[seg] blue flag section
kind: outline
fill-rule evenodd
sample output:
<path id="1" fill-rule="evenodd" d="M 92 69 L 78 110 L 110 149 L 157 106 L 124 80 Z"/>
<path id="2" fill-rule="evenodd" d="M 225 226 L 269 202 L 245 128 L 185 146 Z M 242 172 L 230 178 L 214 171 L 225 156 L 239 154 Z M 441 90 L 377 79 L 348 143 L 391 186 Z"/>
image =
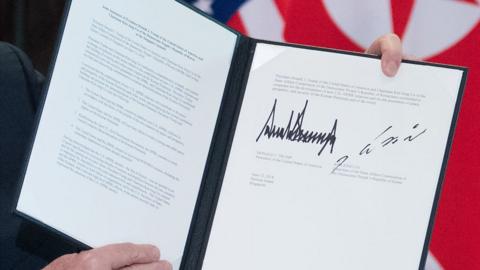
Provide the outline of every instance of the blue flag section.
<path id="1" fill-rule="evenodd" d="M 207 12 L 210 11 L 211 15 L 216 19 L 222 22 L 227 22 L 243 3 L 247 2 L 249 0 L 185 0 L 185 2 L 192 4 Z"/>

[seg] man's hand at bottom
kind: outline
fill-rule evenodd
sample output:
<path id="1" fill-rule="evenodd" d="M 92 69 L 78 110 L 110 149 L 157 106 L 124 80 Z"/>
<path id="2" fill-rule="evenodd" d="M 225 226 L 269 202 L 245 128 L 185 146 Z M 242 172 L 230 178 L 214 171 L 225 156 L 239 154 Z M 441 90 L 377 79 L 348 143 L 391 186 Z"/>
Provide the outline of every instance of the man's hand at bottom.
<path id="1" fill-rule="evenodd" d="M 81 252 L 77 254 L 69 254 L 58 258 L 43 269 L 46 270 L 81 270 L 85 269 L 88 270 L 92 269 L 99 270 L 114 270 L 118 269 L 127 270 L 171 270 L 173 266 L 168 262 L 160 259 L 160 253 L 159 249 L 151 245 L 137 245 L 129 243 L 124 243 L 122 244 L 118 244 L 110 245 L 86 251 Z"/>

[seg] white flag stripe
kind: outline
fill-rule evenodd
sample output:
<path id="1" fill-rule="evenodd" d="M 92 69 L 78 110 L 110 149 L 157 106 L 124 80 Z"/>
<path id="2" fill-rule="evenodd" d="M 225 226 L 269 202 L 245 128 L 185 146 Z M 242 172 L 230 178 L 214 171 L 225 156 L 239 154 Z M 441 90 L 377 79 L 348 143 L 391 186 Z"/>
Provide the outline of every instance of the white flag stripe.
<path id="1" fill-rule="evenodd" d="M 480 8 L 471 4 L 466 3 L 459 1 L 418 0 L 417 0 L 403 40 L 405 53 L 409 55 L 414 55 L 421 58 L 427 58 L 435 55 L 447 49 L 452 46 L 467 35 L 479 21 L 480 17 Z"/>
<path id="2" fill-rule="evenodd" d="M 429 252 L 426 263 L 425 268 L 425 270 L 444 270 L 444 269 L 433 255 Z"/>
<path id="3" fill-rule="evenodd" d="M 240 14 L 248 34 L 253 37 L 276 41 L 283 41 L 284 22 L 276 5 L 273 0 L 250 0 L 240 8 Z"/>
<path id="4" fill-rule="evenodd" d="M 393 31 L 393 29 L 390 0 L 365 0 L 361 1 L 355 0 L 323 0 L 324 4 L 330 16 L 336 24 L 348 38 L 359 46 L 365 49 L 377 38 L 382 35 Z"/>
<path id="5" fill-rule="evenodd" d="M 192 4 L 194 5 L 194 6 L 203 11 L 209 14 L 213 14 L 212 6 L 213 2 L 213 0 L 198 0 Z"/>

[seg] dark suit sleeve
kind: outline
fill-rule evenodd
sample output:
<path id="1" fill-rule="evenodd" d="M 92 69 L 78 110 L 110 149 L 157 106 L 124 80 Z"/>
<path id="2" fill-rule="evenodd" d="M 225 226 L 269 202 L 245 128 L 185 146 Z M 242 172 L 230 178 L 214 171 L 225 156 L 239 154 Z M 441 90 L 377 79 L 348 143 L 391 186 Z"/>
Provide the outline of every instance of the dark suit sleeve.
<path id="1" fill-rule="evenodd" d="M 40 269 L 58 256 L 79 251 L 78 247 L 61 238 L 47 230 L 13 215 L 13 210 L 28 152 L 31 144 L 36 112 L 42 96 L 44 77 L 34 69 L 30 60 L 22 51 L 10 44 L 0 42 L 0 269 Z"/>
<path id="2" fill-rule="evenodd" d="M 40 95 L 43 81 L 43 76 L 36 72 L 28 58 L 22 51 L 9 44 L 0 42 L 0 269 L 38 269 L 44 266 L 48 261 L 34 254 L 29 250 L 40 249 L 45 243 L 45 238 L 31 229 L 18 218 L 12 214 L 16 195 L 34 123 L 34 118 Z M 19 238 L 29 239 L 30 249 L 18 243 Z"/>

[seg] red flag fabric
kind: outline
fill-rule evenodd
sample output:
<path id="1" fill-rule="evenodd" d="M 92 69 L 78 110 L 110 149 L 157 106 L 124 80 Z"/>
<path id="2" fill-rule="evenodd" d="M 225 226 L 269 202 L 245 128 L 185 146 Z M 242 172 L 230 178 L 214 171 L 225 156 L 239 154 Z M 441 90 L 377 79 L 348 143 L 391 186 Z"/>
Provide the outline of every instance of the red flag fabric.
<path id="1" fill-rule="evenodd" d="M 360 0 L 304 0 L 300 1 L 286 0 L 250 0 L 244 4 L 228 23 L 243 33 L 259 38 L 358 51 L 364 51 L 375 38 L 385 33 L 394 32 L 403 39 L 405 53 L 429 61 L 465 66 L 470 69 L 469 76 L 448 166 L 430 247 L 431 256 L 427 264 L 427 269 L 468 270 L 480 270 L 480 91 L 480 0 Z"/>

